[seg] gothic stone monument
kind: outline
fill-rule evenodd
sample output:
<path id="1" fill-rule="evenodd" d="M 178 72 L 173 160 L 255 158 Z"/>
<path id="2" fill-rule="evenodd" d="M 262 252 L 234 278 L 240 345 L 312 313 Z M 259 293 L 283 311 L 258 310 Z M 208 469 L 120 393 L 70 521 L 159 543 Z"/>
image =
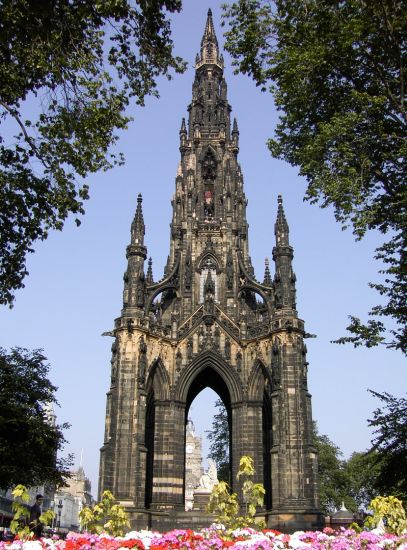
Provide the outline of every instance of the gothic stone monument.
<path id="1" fill-rule="evenodd" d="M 175 527 L 192 527 L 213 521 L 210 517 L 196 518 L 193 512 L 185 512 L 185 442 L 188 413 L 191 403 L 201 390 L 209 386 L 220 396 L 227 409 L 230 433 L 230 457 L 233 491 L 240 458 L 249 454 L 254 460 L 258 481 L 265 485 L 266 496 L 263 514 L 269 526 L 287 531 L 319 526 L 322 516 L 318 511 L 317 458 L 312 442 L 311 398 L 307 388 L 307 369 L 304 322 L 297 316 L 295 290 L 296 278 L 292 268 L 293 250 L 289 242 L 289 229 L 279 196 L 273 253 L 276 273 L 272 279 L 267 261 L 262 283 L 256 279 L 249 254 L 245 196 L 241 169 L 238 162 L 239 132 L 236 118 L 231 122 L 223 64 L 214 30 L 212 15 L 209 11 L 200 51 L 197 55 L 188 122 L 183 119 L 179 133 L 181 157 L 176 177 L 168 261 L 161 280 L 154 281 L 151 258 L 145 271 L 147 252 L 144 242 L 145 229 L 140 195 L 131 229 L 131 241 L 126 251 L 128 266 L 124 276 L 123 310 L 114 325 L 111 367 L 111 384 L 107 397 L 105 437 L 101 452 L 99 492 L 109 489 L 128 510 L 133 528 L 149 527 L 165 530 Z"/>

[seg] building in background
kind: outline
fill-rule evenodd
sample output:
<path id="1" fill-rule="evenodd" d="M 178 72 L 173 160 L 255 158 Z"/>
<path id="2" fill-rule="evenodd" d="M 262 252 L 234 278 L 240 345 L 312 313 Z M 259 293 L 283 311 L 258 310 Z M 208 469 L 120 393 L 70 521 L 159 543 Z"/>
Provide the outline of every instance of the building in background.
<path id="1" fill-rule="evenodd" d="M 94 502 L 91 493 L 91 482 L 86 476 L 83 467 L 81 466 L 76 470 L 71 472 L 71 477 L 66 480 L 66 485 L 58 490 L 54 495 L 53 510 L 55 514 L 54 525 L 55 530 L 61 532 L 76 531 L 80 530 L 79 513 L 84 506 L 92 506 Z"/>

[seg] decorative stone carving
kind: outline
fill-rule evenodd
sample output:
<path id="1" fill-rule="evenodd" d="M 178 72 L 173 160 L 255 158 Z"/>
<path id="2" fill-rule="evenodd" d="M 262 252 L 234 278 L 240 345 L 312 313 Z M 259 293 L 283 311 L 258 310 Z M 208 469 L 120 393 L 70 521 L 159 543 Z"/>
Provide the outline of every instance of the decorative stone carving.
<path id="1" fill-rule="evenodd" d="M 202 176 L 204 180 L 215 180 L 217 173 L 217 162 L 215 156 L 211 150 L 207 150 L 203 159 L 202 164 Z"/>
<path id="2" fill-rule="evenodd" d="M 193 356 L 193 341 L 191 337 L 188 341 L 187 346 L 187 358 L 189 362 L 192 360 Z"/>
<path id="3" fill-rule="evenodd" d="M 228 291 L 233 289 L 233 261 L 231 251 L 229 250 L 227 258 L 226 267 L 226 283 Z"/>
<path id="4" fill-rule="evenodd" d="M 142 271 L 139 276 L 137 287 L 137 307 L 141 307 L 140 308 L 144 307 L 145 299 L 145 276 L 143 271 Z"/>
<path id="5" fill-rule="evenodd" d="M 225 359 L 229 361 L 231 357 L 231 346 L 229 338 L 226 338 L 225 341 L 225 346 L 224 350 L 225 354 Z"/>
<path id="6" fill-rule="evenodd" d="M 242 365 L 242 354 L 239 349 L 236 355 L 236 367 L 238 371 L 241 371 Z"/>
<path id="7" fill-rule="evenodd" d="M 138 382 L 140 386 L 143 386 L 145 382 L 145 376 L 147 368 L 147 346 L 142 335 L 139 341 L 139 349 L 138 372 Z"/>
<path id="8" fill-rule="evenodd" d="M 180 350 L 178 350 L 176 354 L 176 370 L 179 372 L 181 370 L 182 364 L 182 354 Z"/>
<path id="9" fill-rule="evenodd" d="M 185 272 L 184 277 L 185 283 L 185 287 L 186 291 L 191 289 L 192 279 L 192 262 L 190 253 L 188 253 L 186 258 L 185 265 Z"/>

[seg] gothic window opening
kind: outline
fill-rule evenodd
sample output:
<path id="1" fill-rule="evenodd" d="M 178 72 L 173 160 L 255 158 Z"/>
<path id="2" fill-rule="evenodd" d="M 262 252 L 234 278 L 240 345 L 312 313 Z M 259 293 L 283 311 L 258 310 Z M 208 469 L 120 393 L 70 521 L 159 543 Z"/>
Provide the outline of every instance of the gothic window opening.
<path id="1" fill-rule="evenodd" d="M 204 180 L 212 180 L 212 181 L 216 179 L 217 171 L 217 161 L 213 152 L 210 148 L 206 152 L 204 157 L 202 161 L 202 176 Z"/>

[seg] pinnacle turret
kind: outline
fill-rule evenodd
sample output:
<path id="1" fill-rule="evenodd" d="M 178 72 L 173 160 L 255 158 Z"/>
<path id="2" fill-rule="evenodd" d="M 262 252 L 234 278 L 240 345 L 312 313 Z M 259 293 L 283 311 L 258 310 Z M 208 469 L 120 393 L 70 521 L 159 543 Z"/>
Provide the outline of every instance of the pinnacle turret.
<path id="1" fill-rule="evenodd" d="M 152 262 L 152 258 L 150 257 L 148 261 L 148 266 L 146 278 L 146 283 L 149 285 L 153 284 L 153 279 Z"/>
<path id="2" fill-rule="evenodd" d="M 276 246 L 289 246 L 289 229 L 287 221 L 285 215 L 283 207 L 283 200 L 281 194 L 278 197 L 278 207 L 277 218 L 275 226 Z"/>
<path id="3" fill-rule="evenodd" d="M 143 195 L 139 194 L 137 200 L 137 206 L 135 216 L 131 226 L 131 244 L 142 246 L 144 245 L 145 226 L 144 221 L 142 209 L 142 196 Z"/>
<path id="4" fill-rule="evenodd" d="M 278 195 L 278 205 L 277 218 L 275 226 L 276 245 L 273 249 L 273 259 L 275 263 L 275 275 L 274 279 L 275 295 L 275 304 L 277 309 L 286 308 L 295 309 L 296 305 L 296 293 L 295 284 L 296 280 L 295 275 L 292 269 L 293 249 L 289 243 L 289 227 L 284 213 L 282 197 Z"/>
<path id="5" fill-rule="evenodd" d="M 271 286 L 272 285 L 271 272 L 270 274 L 269 264 L 269 260 L 267 257 L 265 260 L 265 269 L 263 283 L 265 285 Z"/>

